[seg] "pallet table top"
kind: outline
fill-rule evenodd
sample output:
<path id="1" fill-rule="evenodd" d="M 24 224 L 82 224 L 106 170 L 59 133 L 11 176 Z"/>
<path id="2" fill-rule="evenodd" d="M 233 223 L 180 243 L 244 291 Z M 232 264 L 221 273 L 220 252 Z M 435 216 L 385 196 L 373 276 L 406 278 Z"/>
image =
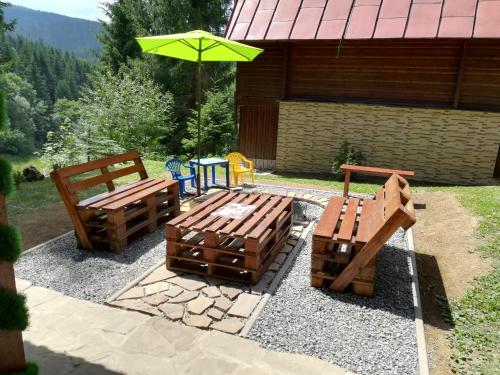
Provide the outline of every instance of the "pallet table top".
<path id="1" fill-rule="evenodd" d="M 176 228 L 194 231 L 202 233 L 207 232 L 214 232 L 220 235 L 243 238 L 259 238 L 268 226 L 269 223 L 277 219 L 284 210 L 293 200 L 293 198 L 276 196 L 265 194 L 260 195 L 228 192 L 222 192 L 217 194 L 195 208 L 175 218 L 167 223 L 167 228 Z M 250 207 L 249 212 L 240 217 L 220 216 L 216 212 L 232 204 L 236 204 Z"/>

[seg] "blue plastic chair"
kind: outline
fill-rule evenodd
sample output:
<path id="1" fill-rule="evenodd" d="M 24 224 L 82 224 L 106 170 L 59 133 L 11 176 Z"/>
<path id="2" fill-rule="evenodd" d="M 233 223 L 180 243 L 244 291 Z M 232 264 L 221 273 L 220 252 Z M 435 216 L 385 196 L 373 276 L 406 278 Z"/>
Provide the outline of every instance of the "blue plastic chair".
<path id="1" fill-rule="evenodd" d="M 181 199 L 183 199 L 185 195 L 185 181 L 190 179 L 191 183 L 191 187 L 195 187 L 195 181 L 196 177 L 195 172 L 195 167 L 184 164 L 178 157 L 174 157 L 168 160 L 165 164 L 165 168 L 167 172 L 171 172 L 173 179 L 179 181 L 179 194 Z M 181 167 L 184 167 L 190 170 L 190 175 L 183 176 L 181 172 Z"/>

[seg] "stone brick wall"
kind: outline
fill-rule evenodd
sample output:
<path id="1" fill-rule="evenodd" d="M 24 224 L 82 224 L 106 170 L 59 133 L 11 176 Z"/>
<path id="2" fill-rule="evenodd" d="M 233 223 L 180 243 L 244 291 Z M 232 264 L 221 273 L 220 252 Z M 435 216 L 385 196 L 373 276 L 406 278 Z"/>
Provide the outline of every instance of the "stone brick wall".
<path id="1" fill-rule="evenodd" d="M 463 184 L 493 184 L 499 181 L 492 178 L 500 142 L 500 113 L 436 109 L 408 108 L 375 105 L 282 101 L 280 106 L 277 145 L 276 166 L 278 171 L 330 172 L 334 156 L 341 143 L 346 140 L 361 150 L 367 159 L 366 165 L 401 169 L 415 170 L 417 179 L 426 181 Z"/>

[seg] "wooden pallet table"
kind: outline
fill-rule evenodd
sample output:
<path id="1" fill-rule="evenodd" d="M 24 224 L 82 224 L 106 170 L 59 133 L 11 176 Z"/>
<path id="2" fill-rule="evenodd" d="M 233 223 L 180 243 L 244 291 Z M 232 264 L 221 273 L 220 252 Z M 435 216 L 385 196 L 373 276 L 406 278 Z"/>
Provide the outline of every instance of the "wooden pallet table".
<path id="1" fill-rule="evenodd" d="M 245 194 L 229 192 L 220 192 L 200 205 L 168 222 L 166 227 L 167 247 L 166 264 L 169 269 L 196 273 L 235 281 L 255 284 L 270 265 L 283 246 L 289 236 L 292 224 L 292 208 L 293 198 L 269 195 Z M 240 217 L 233 217 L 217 214 L 224 208 L 234 204 L 248 207 L 249 211 Z"/>
<path id="2" fill-rule="evenodd" d="M 326 284 L 335 291 L 341 291 L 351 284 L 354 295 L 373 296 L 376 268 L 376 254 L 400 226 L 406 230 L 415 223 L 415 215 L 408 182 L 399 175 L 393 174 L 376 195 L 374 199 L 366 199 L 335 197 L 330 200 L 313 234 L 313 242 L 311 260 L 311 285 L 315 287 L 322 287 Z"/>

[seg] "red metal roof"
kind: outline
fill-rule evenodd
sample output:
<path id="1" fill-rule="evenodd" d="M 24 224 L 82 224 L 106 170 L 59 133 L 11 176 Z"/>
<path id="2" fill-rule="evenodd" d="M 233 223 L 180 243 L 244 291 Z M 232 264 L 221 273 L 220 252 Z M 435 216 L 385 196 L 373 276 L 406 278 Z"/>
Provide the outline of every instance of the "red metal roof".
<path id="1" fill-rule="evenodd" d="M 500 38 L 500 0 L 238 0 L 233 10 L 225 36 L 234 40 L 260 40 L 343 39 L 422 38 Z"/>

